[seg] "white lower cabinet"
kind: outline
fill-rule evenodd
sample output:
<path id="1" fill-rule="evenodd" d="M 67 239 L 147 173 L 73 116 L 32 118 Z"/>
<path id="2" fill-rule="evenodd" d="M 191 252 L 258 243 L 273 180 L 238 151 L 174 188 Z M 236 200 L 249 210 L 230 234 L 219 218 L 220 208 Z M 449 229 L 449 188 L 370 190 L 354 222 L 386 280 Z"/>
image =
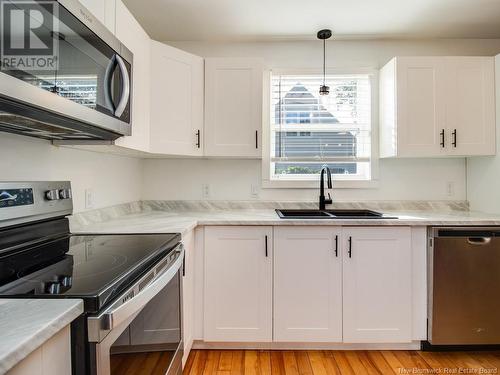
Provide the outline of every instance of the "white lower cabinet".
<path id="1" fill-rule="evenodd" d="M 7 373 L 7 375 L 66 375 L 71 374 L 71 356 L 70 333 L 70 326 L 68 325 L 57 333 L 40 347 L 30 354 Z"/>
<path id="2" fill-rule="evenodd" d="M 341 227 L 276 227 L 274 231 L 274 341 L 283 342 L 342 342 L 342 264 L 340 247 Z"/>
<path id="3" fill-rule="evenodd" d="M 413 294 L 412 229 L 408 227 L 373 227 L 297 226 L 256 227 L 228 226 L 228 227 L 205 227 L 204 342 L 254 342 L 353 343 L 357 344 L 376 343 L 411 343 L 413 336 Z M 425 240 L 420 250 L 425 254 Z"/>
<path id="4" fill-rule="evenodd" d="M 273 254 L 272 237 L 273 227 L 252 226 L 240 227 L 236 226 L 214 227 L 210 226 L 205 228 L 205 262 L 204 273 L 205 277 L 204 292 L 204 341 L 209 342 L 272 342 L 272 258 Z"/>
<path id="5" fill-rule="evenodd" d="M 343 341 L 347 343 L 387 343 L 410 342 L 412 335 L 412 278 L 411 229 L 407 227 L 345 227 L 343 231 L 343 238 L 342 242 L 343 254 Z"/>

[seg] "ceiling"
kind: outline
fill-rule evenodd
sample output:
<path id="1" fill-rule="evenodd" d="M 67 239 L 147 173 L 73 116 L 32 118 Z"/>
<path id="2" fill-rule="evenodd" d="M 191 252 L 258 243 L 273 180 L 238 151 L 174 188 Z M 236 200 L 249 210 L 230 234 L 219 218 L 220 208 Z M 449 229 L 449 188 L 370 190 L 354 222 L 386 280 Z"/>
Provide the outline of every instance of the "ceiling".
<path id="1" fill-rule="evenodd" d="M 123 0 L 153 39 L 165 41 L 257 41 L 280 40 L 307 40 L 315 37 L 315 32 L 322 28 L 332 28 L 337 38 L 353 38 L 357 39 L 372 38 L 500 38 L 500 0 L 149 0 L 145 1 Z"/>

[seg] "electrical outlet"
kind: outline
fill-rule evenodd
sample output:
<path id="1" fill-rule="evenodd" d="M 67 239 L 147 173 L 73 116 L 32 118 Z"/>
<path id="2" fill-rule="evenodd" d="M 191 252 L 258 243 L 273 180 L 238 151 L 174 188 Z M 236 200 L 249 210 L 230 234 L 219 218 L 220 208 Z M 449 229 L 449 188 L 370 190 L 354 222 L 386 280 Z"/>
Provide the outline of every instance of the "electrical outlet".
<path id="1" fill-rule="evenodd" d="M 202 187 L 202 195 L 203 199 L 209 199 L 211 194 L 210 193 L 210 185 L 208 184 L 203 184 Z"/>
<path id="2" fill-rule="evenodd" d="M 453 197 L 455 193 L 455 186 L 454 182 L 447 182 L 446 185 L 446 193 L 448 197 Z"/>
<path id="3" fill-rule="evenodd" d="M 93 208 L 94 204 L 94 196 L 93 189 L 89 188 L 88 187 L 85 191 L 85 208 L 88 209 L 89 209 Z"/>
<path id="4" fill-rule="evenodd" d="M 252 184 L 251 187 L 251 196 L 254 198 L 258 198 L 259 196 L 259 185 L 257 184 Z"/>

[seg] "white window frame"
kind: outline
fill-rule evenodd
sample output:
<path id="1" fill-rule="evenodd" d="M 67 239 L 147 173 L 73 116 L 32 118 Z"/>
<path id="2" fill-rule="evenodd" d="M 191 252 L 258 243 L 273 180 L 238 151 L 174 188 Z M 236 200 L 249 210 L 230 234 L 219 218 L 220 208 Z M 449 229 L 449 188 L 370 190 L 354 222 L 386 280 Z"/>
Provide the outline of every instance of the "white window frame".
<path id="1" fill-rule="evenodd" d="M 262 188 L 287 188 L 318 189 L 319 177 L 314 180 L 270 180 L 271 156 L 270 148 L 271 146 L 270 132 L 271 124 L 271 80 L 272 74 L 279 75 L 296 75 L 321 74 L 320 70 L 316 69 L 272 69 L 264 72 L 263 93 L 263 104 L 262 113 L 263 117 L 262 148 Z M 370 76 L 371 94 L 371 180 L 336 180 L 332 175 L 334 188 L 377 188 L 379 185 L 379 135 L 379 73 L 377 69 L 371 68 L 357 68 L 349 69 L 328 69 L 327 74 L 337 75 L 348 74 L 364 74 Z"/>

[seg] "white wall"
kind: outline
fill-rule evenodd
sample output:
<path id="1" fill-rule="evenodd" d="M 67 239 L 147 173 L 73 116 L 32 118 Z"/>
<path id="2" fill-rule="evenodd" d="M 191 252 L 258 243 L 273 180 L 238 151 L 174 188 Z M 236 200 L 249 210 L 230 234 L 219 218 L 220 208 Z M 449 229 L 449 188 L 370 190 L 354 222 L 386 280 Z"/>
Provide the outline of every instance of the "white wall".
<path id="1" fill-rule="evenodd" d="M 500 213 L 500 153 L 493 157 L 469 158 L 467 161 L 467 179 L 468 197 L 471 209 L 491 213 Z M 498 127 L 500 121 L 500 54 L 496 58 L 496 92 L 497 104 L 496 108 L 497 118 L 497 153 L 500 152 L 500 131 Z"/>
<path id="2" fill-rule="evenodd" d="M 261 162 L 256 160 L 149 160 L 145 160 L 143 199 L 202 199 L 202 184 L 211 184 L 211 195 L 209 199 L 256 199 L 251 193 L 251 184 L 260 186 L 261 172 Z M 466 164 L 464 159 L 438 159 L 380 160 L 379 187 L 375 189 L 337 189 L 335 193 L 338 200 L 466 200 Z M 328 67 L 353 67 L 379 68 L 396 55 L 494 55 L 500 52 L 500 40 L 461 40 L 441 39 L 443 40 L 381 41 L 336 41 L 328 43 Z M 322 60 L 322 44 L 314 41 L 304 42 L 235 43 L 226 43 L 172 42 L 174 46 L 204 57 L 259 57 L 263 59 L 268 68 L 320 68 Z M 261 189 L 258 198 L 264 200 L 307 200 L 316 199 L 317 191 L 308 189 Z M 450 181 L 453 185 L 452 194 L 448 194 L 447 185 Z"/>
<path id="3" fill-rule="evenodd" d="M 130 158 L 53 146 L 47 141 L 4 133 L 0 133 L 0 161 L 1 181 L 69 180 L 72 182 L 74 205 L 74 212 L 85 211 L 85 189 L 92 189 L 94 197 L 94 208 L 98 208 L 137 200 L 141 198 L 142 180 L 142 160 Z"/>
<path id="4" fill-rule="evenodd" d="M 318 189 L 259 189 L 258 198 L 251 194 L 252 183 L 260 187 L 261 175 L 261 160 L 220 160 L 172 159 L 168 160 L 152 159 L 144 162 L 144 182 L 143 199 L 194 200 L 204 199 L 202 192 L 202 184 L 210 184 L 210 200 L 251 200 L 256 199 L 290 201 L 294 200 L 305 201 L 317 200 Z M 338 201 L 361 200 L 465 200 L 465 159 L 444 159 L 438 162 L 431 160 L 424 161 L 413 159 L 404 161 L 394 160 L 384 160 L 380 165 L 380 186 L 375 189 L 334 189 L 334 199 Z M 449 180 L 454 183 L 454 196 L 447 196 L 446 184 Z"/>

